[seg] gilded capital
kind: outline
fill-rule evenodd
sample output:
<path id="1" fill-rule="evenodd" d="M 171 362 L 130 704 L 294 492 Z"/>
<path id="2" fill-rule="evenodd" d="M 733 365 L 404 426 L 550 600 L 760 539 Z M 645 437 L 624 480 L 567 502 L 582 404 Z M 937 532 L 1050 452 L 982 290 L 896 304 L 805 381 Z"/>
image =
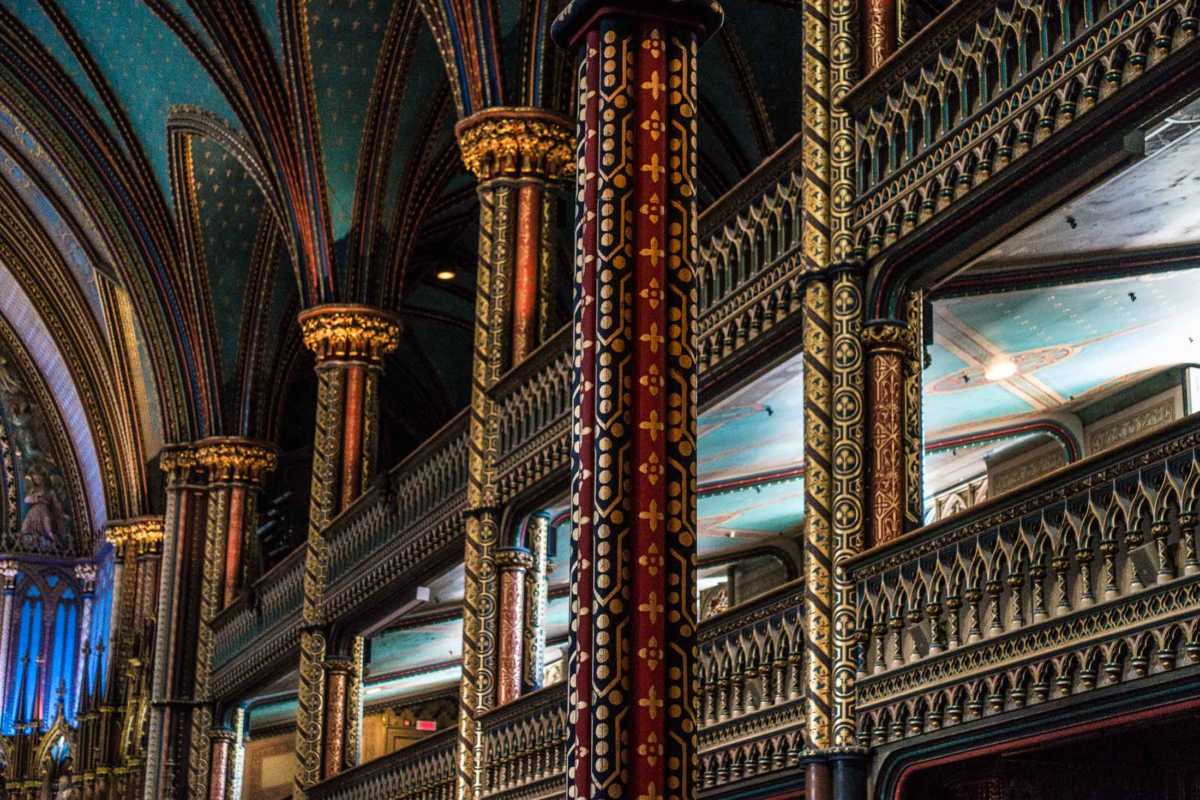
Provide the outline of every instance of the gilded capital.
<path id="1" fill-rule="evenodd" d="M 0 578 L 3 578 L 3 586 L 6 590 L 15 588 L 15 580 L 19 572 L 19 562 L 11 560 L 0 561 Z"/>
<path id="2" fill-rule="evenodd" d="M 540 177 L 550 179 L 566 179 L 575 173 L 575 131 L 570 122 L 563 117 L 540 109 L 499 107 L 485 110 L 459 122 L 455 130 L 463 161 L 468 170 L 480 180 L 502 177 Z"/>
<path id="3" fill-rule="evenodd" d="M 869 353 L 893 353 L 903 355 L 909 352 L 911 348 L 911 337 L 904 323 L 894 320 L 881 320 L 868 323 L 862 328 L 862 335 L 864 346 Z"/>
<path id="4" fill-rule="evenodd" d="M 196 460 L 207 469 L 209 482 L 235 481 L 258 484 L 277 467 L 276 448 L 271 444 L 238 437 L 210 437 L 195 443 Z"/>
<path id="5" fill-rule="evenodd" d="M 88 590 L 93 588 L 98 572 L 97 566 L 93 563 L 79 563 L 74 568 L 74 575 L 84 586 Z"/>
<path id="6" fill-rule="evenodd" d="M 501 571 L 508 570 L 529 570 L 533 568 L 533 555 L 528 549 L 521 547 L 504 547 L 496 550 L 494 557 L 496 568 Z"/>
<path id="7" fill-rule="evenodd" d="M 106 528 L 106 539 L 119 549 L 132 545 L 139 549 L 149 548 L 162 542 L 164 534 L 164 525 L 162 516 L 146 516 L 124 520 L 110 521 Z"/>
<path id="8" fill-rule="evenodd" d="M 159 458 L 159 466 L 166 475 L 168 484 L 185 481 L 191 470 L 196 464 L 195 457 L 190 445 L 182 444 L 166 445 L 161 450 Z"/>
<path id="9" fill-rule="evenodd" d="M 382 363 L 383 357 L 395 350 L 398 345 L 401 331 L 401 322 L 396 314 L 368 306 L 355 305 L 325 304 L 305 310 L 298 317 L 305 345 L 315 354 L 318 365 L 331 361 L 357 361 L 377 365 Z"/>

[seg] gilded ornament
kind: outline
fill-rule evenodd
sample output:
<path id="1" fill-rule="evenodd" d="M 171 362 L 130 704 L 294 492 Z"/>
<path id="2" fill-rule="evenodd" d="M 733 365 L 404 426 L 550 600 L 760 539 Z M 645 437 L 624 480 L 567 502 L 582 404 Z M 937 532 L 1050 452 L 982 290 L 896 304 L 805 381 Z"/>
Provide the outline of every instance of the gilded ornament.
<path id="1" fill-rule="evenodd" d="M 551 179 L 568 179 L 575 173 L 574 152 L 575 132 L 572 125 L 563 117 L 535 108 L 492 108 L 462 120 L 455 129 L 465 167 L 481 181 L 503 176 L 516 177 L 541 177 Z"/>
<path id="2" fill-rule="evenodd" d="M 401 331 L 401 323 L 397 315 L 374 307 L 355 305 L 326 304 L 313 307 L 300 313 L 298 320 L 301 326 L 304 344 L 315 354 L 318 366 L 330 361 L 360 361 L 376 366 L 381 364 L 384 356 L 394 351 L 398 345 Z"/>
<path id="3" fill-rule="evenodd" d="M 246 482 L 260 484 L 265 476 L 277 467 L 276 448 L 270 444 L 237 437 L 210 437 L 195 443 L 194 454 L 196 462 L 208 469 L 209 482 L 232 481 Z"/>
<path id="4" fill-rule="evenodd" d="M 110 521 L 106 529 L 106 537 L 114 546 L 119 548 L 128 545 L 153 545 L 162 541 L 164 534 L 164 524 L 162 516 L 148 516 L 126 520 Z M 79 565 L 83 567 L 92 565 Z"/>

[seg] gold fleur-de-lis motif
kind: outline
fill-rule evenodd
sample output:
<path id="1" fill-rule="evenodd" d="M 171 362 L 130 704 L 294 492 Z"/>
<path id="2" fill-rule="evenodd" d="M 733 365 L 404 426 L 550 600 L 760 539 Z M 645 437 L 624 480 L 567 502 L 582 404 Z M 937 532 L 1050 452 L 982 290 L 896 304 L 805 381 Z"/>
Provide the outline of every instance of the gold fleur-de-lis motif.
<path id="1" fill-rule="evenodd" d="M 654 671 L 665 656 L 664 650 L 658 646 L 656 638 L 652 636 L 648 641 L 646 646 L 638 649 L 638 657 L 644 661 L 649 669 Z"/>
<path id="2" fill-rule="evenodd" d="M 659 160 L 657 153 L 652 153 L 649 162 L 641 165 L 640 172 L 649 172 L 651 175 L 651 181 L 658 182 L 666 171 L 666 167 Z"/>
<path id="3" fill-rule="evenodd" d="M 653 99 L 658 101 L 660 93 L 668 87 L 661 81 L 658 70 L 652 71 L 650 79 L 642 83 L 640 88 L 651 93 Z M 657 116 L 657 111 L 654 115 Z"/>
<path id="4" fill-rule="evenodd" d="M 645 257 L 649 257 L 652 266 L 657 266 L 660 258 L 664 257 L 665 253 L 658 241 L 657 237 L 652 237 L 648 247 L 643 248 L 639 251 L 639 255 Z"/>
<path id="5" fill-rule="evenodd" d="M 662 134 L 665 132 L 665 125 L 657 111 L 653 111 L 649 117 L 641 123 L 641 128 L 649 132 L 652 140 L 657 142 Z"/>
<path id="6" fill-rule="evenodd" d="M 665 380 L 658 370 L 657 365 L 651 364 L 647 372 L 639 378 L 640 385 L 646 387 L 652 397 L 657 397 L 658 393 L 665 385 Z"/>
<path id="7" fill-rule="evenodd" d="M 656 278 L 652 278 L 647 288 L 644 289 L 638 294 L 649 303 L 650 308 L 656 310 L 663 300 L 665 295 Z M 662 252 L 660 249 L 659 253 L 661 256 Z"/>
<path id="8" fill-rule="evenodd" d="M 645 475 L 651 486 L 656 486 L 658 481 L 665 475 L 665 467 L 660 461 L 656 453 L 651 453 L 648 459 L 639 466 L 639 472 Z"/>
<path id="9" fill-rule="evenodd" d="M 663 567 L 665 563 L 664 557 L 658 552 L 657 545 L 651 543 L 647 553 L 640 556 L 638 560 L 639 565 L 646 568 L 649 575 L 653 576 L 657 575 L 659 569 Z"/>
<path id="10" fill-rule="evenodd" d="M 653 766 L 657 764 L 658 759 L 662 757 L 664 749 L 662 743 L 658 741 L 656 734 L 651 732 L 648 736 L 645 742 L 638 745 L 638 754 L 646 758 L 649 765 Z"/>
<path id="11" fill-rule="evenodd" d="M 656 624 L 659 615 L 663 612 L 664 608 L 658 600 L 656 592 L 650 592 L 647 602 L 639 604 L 638 609 L 639 612 L 648 614 L 651 623 Z"/>
<path id="12" fill-rule="evenodd" d="M 639 513 L 639 519 L 646 520 L 649 524 L 650 530 L 653 532 L 657 530 L 658 524 L 664 519 L 664 515 L 658 508 L 656 500 L 651 500 L 649 509 Z"/>
<path id="13" fill-rule="evenodd" d="M 659 333 L 657 323 L 651 323 L 649 332 L 639 337 L 639 341 L 645 342 L 649 344 L 652 353 L 657 353 L 659 345 L 665 341 L 664 337 Z"/>
<path id="14" fill-rule="evenodd" d="M 648 202 L 642 204 L 639 209 L 639 213 L 646 217 L 651 223 L 656 223 L 666 214 L 666 209 L 658 194 L 654 193 L 650 198 Z"/>
<path id="15" fill-rule="evenodd" d="M 656 719 L 659 712 L 662 708 L 664 704 L 662 698 L 658 697 L 655 687 L 651 685 L 648 696 L 639 699 L 638 703 L 640 707 L 646 708 L 651 719 Z"/>
<path id="16" fill-rule="evenodd" d="M 646 791 L 638 795 L 637 800 L 662 800 L 663 796 L 657 792 L 656 785 L 652 782 L 646 787 Z"/>
<path id="17" fill-rule="evenodd" d="M 657 437 L 660 432 L 664 430 L 664 425 L 659 418 L 656 410 L 652 410 L 649 419 L 641 422 L 639 425 L 639 429 L 649 431 L 652 443 L 657 441 Z"/>

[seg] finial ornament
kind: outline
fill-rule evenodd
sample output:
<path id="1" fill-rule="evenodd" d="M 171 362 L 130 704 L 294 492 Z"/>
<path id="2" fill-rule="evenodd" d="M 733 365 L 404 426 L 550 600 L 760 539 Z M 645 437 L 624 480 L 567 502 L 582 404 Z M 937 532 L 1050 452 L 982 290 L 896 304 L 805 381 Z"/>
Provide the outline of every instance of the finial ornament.
<path id="1" fill-rule="evenodd" d="M 315 354 L 318 366 L 329 361 L 364 361 L 372 365 L 381 365 L 383 357 L 395 350 L 399 342 L 401 323 L 398 316 L 390 312 L 368 306 L 339 304 L 326 304 L 310 308 L 300 313 L 298 319 L 305 345 Z"/>
<path id="2" fill-rule="evenodd" d="M 207 468 L 209 482 L 234 481 L 258 484 L 277 467 L 277 450 L 272 444 L 238 437 L 210 437 L 195 443 L 195 455 L 197 462 Z"/>
<path id="3" fill-rule="evenodd" d="M 502 176 L 566 179 L 575 173 L 575 131 L 573 125 L 561 116 L 538 109 L 501 107 L 488 109 L 458 122 L 455 130 L 465 166 L 480 181 Z"/>

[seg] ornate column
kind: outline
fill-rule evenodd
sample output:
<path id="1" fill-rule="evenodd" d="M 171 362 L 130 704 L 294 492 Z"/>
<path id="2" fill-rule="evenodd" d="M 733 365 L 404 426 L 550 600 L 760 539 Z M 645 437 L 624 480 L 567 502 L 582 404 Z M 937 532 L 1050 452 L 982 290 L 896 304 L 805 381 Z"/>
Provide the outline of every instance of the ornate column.
<path id="1" fill-rule="evenodd" d="M 324 535 L 332 519 L 356 498 L 374 475 L 378 425 L 378 381 L 385 356 L 397 347 L 400 334 L 400 320 L 389 312 L 358 305 L 324 305 L 306 310 L 298 316 L 305 344 L 315 354 L 318 390 L 306 559 L 299 679 L 299 704 L 297 714 L 297 769 L 293 793 L 297 798 L 327 774 L 323 766 L 327 722 L 332 722 L 335 730 L 356 730 L 359 722 L 326 719 L 325 686 L 328 629 L 322 606 L 329 571 L 329 545 Z M 343 766 L 335 764 L 329 774 L 336 774 Z"/>
<path id="2" fill-rule="evenodd" d="M 898 23 L 897 0 L 862 0 L 863 20 L 864 74 L 868 75 L 884 63 L 896 48 L 898 40 Z"/>
<path id="3" fill-rule="evenodd" d="M 213 665 L 214 636 L 211 625 L 218 612 L 233 599 L 241 581 L 243 541 L 254 526 L 257 494 L 265 477 L 276 468 L 276 454 L 273 445 L 236 437 L 210 437 L 196 443 L 193 448 L 195 461 L 207 470 L 208 486 L 206 532 L 199 600 L 199 628 L 196 646 L 189 765 L 189 797 L 198 800 L 210 797 L 216 787 L 209 782 L 214 768 L 210 761 L 213 709 L 208 687 Z"/>
<path id="4" fill-rule="evenodd" d="M 96 565 L 92 563 L 77 564 L 73 572 L 81 587 L 81 607 L 79 635 L 81 646 L 90 641 L 93 607 L 95 596 L 95 583 L 98 571 Z M 64 712 L 73 713 L 78 707 L 78 703 L 83 691 L 83 677 L 86 658 L 81 655 L 77 660 L 73 684 L 75 696 L 64 701 L 73 704 L 72 708 L 64 708 Z M 0 645 L 0 659 L 5 656 Z M 7 631 L 0 631 L 0 635 L 5 635 Z M 1 687 L 4 681 L 0 680 Z"/>
<path id="5" fill-rule="evenodd" d="M 924 292 L 920 290 L 909 291 L 906 306 L 906 319 L 908 339 L 904 364 L 904 458 L 905 480 L 905 531 L 912 530 L 922 526 L 924 517 L 923 474 L 924 436 L 922 395 L 924 360 Z"/>
<path id="6" fill-rule="evenodd" d="M 2 580 L 2 601 L 0 601 L 0 697 L 8 698 L 7 677 L 7 668 L 10 654 L 9 650 L 12 637 L 12 611 L 14 600 L 16 580 L 19 570 L 18 562 L 10 560 L 0 561 L 0 580 Z"/>
<path id="7" fill-rule="evenodd" d="M 521 270 L 523 292 L 533 292 L 529 270 L 549 264 L 548 235 L 532 237 L 532 223 L 527 219 L 518 224 L 523 202 L 531 215 L 533 193 L 545 200 L 547 184 L 571 174 L 571 131 L 567 121 L 539 109 L 494 108 L 465 119 L 455 128 L 465 164 L 478 180 L 477 191 L 480 207 L 476 306 L 469 441 L 462 684 L 458 756 L 458 793 L 461 798 L 472 797 L 480 781 L 481 741 L 476 727 L 479 716 L 493 707 L 497 699 L 498 586 L 494 559 L 498 536 L 499 512 L 493 475 L 497 446 L 497 412 L 488 392 L 513 359 L 524 357 L 536 343 L 527 338 L 517 346 L 512 341 L 514 275 Z M 522 297 L 519 322 L 526 333 L 531 329 L 528 315 L 529 297 Z"/>
<path id="8" fill-rule="evenodd" d="M 196 660 L 194 647 L 199 635 L 199 602 L 207 521 L 207 490 L 203 470 L 196 460 L 190 444 L 165 447 L 160 456 L 160 466 L 166 475 L 166 501 L 163 522 L 164 541 L 157 602 L 159 624 L 155 630 L 152 700 L 148 728 L 144 800 L 187 796 L 187 760 L 193 678 Z"/>
<path id="9" fill-rule="evenodd" d="M 695 358 L 695 325 L 697 310 L 695 181 L 697 112 L 697 54 L 701 41 L 720 27 L 723 15 L 717 3 L 695 0 L 587 0 L 570 4 L 553 26 L 555 40 L 579 52 L 573 403 L 571 643 L 569 665 L 568 797 L 574 798 L 685 799 L 697 796 L 696 531 L 696 430 L 698 373 Z"/>
<path id="10" fill-rule="evenodd" d="M 814 758 L 807 762 L 806 784 L 811 800 L 828 797 L 829 772 L 825 756 L 833 744 L 833 592 L 832 439 L 832 304 L 828 277 L 823 275 L 809 279 L 805 289 L 803 326 L 805 409 L 804 437 L 805 459 L 805 516 L 804 533 L 805 591 L 806 743 Z"/>
<path id="11" fill-rule="evenodd" d="M 531 692 L 542 688 L 544 680 L 546 624 L 548 602 L 549 538 L 552 534 L 550 513 L 539 512 L 531 516 L 527 524 L 526 538 L 531 557 L 531 567 L 525 574 L 525 596 L 524 671 L 523 692 Z"/>
<path id="12" fill-rule="evenodd" d="M 210 769 L 208 784 L 209 789 L 206 800 L 226 800 L 227 783 L 229 776 L 230 761 L 235 735 L 233 731 L 225 727 L 219 727 L 212 730 L 209 737 L 211 742 Z"/>
<path id="13" fill-rule="evenodd" d="M 904 517 L 906 504 L 904 452 L 903 375 L 908 336 L 904 324 L 897 321 L 873 321 L 864 330 L 864 341 L 868 355 L 868 378 L 870 409 L 869 439 L 872 453 L 870 490 L 872 527 L 871 544 L 878 546 L 899 537 L 904 531 Z"/>
<path id="14" fill-rule="evenodd" d="M 524 650 L 526 599 L 526 578 L 533 566 L 533 555 L 524 547 L 504 547 L 496 552 L 495 562 L 499 577 L 499 614 L 497 703 L 504 704 L 516 699 L 521 695 L 524 672 Z"/>

